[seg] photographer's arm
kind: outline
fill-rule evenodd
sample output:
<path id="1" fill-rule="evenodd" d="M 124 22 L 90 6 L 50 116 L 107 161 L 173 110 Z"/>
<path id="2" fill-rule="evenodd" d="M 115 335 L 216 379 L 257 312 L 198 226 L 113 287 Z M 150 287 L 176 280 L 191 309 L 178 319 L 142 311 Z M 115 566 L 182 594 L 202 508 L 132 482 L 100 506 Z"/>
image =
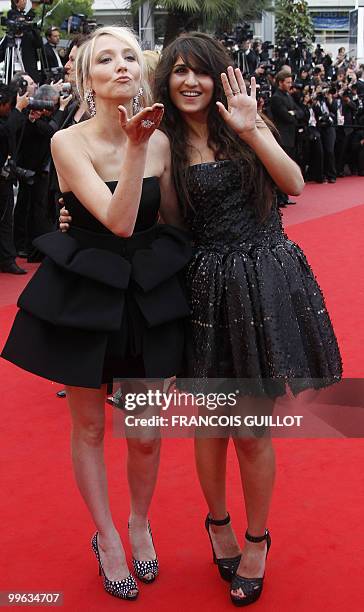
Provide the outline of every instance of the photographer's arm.
<path id="1" fill-rule="evenodd" d="M 53 130 L 53 134 L 54 133 L 59 130 L 65 119 L 65 115 L 64 111 L 73 98 L 72 94 L 64 98 L 60 97 L 59 109 L 55 112 L 51 119 L 50 118 L 49 124 Z"/>

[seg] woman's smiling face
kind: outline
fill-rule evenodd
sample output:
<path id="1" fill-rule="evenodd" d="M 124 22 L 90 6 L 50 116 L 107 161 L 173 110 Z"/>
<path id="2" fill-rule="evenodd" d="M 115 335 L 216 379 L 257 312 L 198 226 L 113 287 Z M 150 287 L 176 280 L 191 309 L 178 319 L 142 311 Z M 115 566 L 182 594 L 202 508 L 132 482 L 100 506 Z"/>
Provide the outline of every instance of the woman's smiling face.
<path id="1" fill-rule="evenodd" d="M 182 57 L 179 57 L 173 67 L 169 80 L 169 92 L 171 100 L 181 113 L 199 113 L 207 111 L 211 102 L 214 91 L 214 82 L 211 76 L 197 68 L 194 69 L 186 64 Z"/>

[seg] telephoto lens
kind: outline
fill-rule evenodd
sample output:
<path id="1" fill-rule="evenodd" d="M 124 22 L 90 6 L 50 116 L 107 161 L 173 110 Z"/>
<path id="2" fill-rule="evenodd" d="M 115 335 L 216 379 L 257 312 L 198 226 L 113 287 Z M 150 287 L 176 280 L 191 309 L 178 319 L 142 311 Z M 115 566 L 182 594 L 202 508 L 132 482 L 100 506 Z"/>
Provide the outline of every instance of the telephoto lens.
<path id="1" fill-rule="evenodd" d="M 53 111 L 55 110 L 55 106 L 53 102 L 51 100 L 47 100 L 37 99 L 30 97 L 29 100 L 28 109 L 31 110 L 44 110 Z"/>

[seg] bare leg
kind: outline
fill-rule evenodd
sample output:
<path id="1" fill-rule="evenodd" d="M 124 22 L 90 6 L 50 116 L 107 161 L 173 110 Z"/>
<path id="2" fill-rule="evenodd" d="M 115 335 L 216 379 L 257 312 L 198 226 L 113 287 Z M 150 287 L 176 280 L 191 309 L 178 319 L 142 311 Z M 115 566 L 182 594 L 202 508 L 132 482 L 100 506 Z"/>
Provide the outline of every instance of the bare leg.
<path id="1" fill-rule="evenodd" d="M 260 438 L 234 437 L 234 442 L 239 464 L 245 500 L 245 506 L 248 524 L 248 533 L 253 536 L 260 536 L 264 534 L 267 524 L 268 516 L 275 476 L 275 456 L 269 432 L 266 436 Z M 241 561 L 237 571 L 238 575 L 248 578 L 260 577 L 264 575 L 266 551 L 266 542 L 254 543 L 245 540 Z M 272 407 L 271 400 L 265 401 L 264 414 L 270 414 Z M 244 597 L 242 590 L 233 591 L 234 595 Z M 260 413 L 255 407 L 250 414 Z"/>
<path id="2" fill-rule="evenodd" d="M 106 576 L 111 580 L 121 580 L 128 576 L 129 572 L 120 538 L 113 521 L 109 504 L 104 456 L 105 386 L 98 390 L 73 387 L 67 387 L 66 391 L 72 419 L 72 427 L 71 444 L 73 465 L 76 481 L 81 494 L 92 516 L 99 534 L 98 541 L 101 559 Z M 130 596 L 135 592 L 131 591 Z"/>
<path id="3" fill-rule="evenodd" d="M 155 488 L 159 469 L 161 441 L 158 427 L 133 427 L 132 437 L 127 437 L 128 453 L 127 472 L 131 501 L 131 507 L 129 521 L 129 533 L 133 557 L 140 561 L 154 560 L 156 553 L 148 529 L 148 514 Z M 143 412 L 143 418 L 148 418 L 157 413 L 155 408 L 149 408 Z M 145 578 L 149 580 L 153 579 L 153 574 L 146 574 Z"/>
<path id="4" fill-rule="evenodd" d="M 196 466 L 200 484 L 208 506 L 211 518 L 216 519 L 221 519 L 225 518 L 227 514 L 226 501 L 226 462 L 228 442 L 229 438 L 201 438 L 195 437 L 195 454 Z M 218 526 L 210 525 L 209 528 L 217 558 L 228 558 L 237 556 L 241 551 L 230 522 L 230 524 L 223 526 Z"/>

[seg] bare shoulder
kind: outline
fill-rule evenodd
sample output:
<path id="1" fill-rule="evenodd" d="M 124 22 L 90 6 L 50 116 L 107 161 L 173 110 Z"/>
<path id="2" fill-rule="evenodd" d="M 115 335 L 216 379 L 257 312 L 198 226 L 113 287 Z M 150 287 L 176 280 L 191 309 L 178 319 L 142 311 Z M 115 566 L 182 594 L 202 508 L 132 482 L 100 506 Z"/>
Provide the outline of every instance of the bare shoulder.
<path id="1" fill-rule="evenodd" d="M 56 147 L 57 148 L 64 145 L 75 147 L 78 151 L 82 143 L 87 132 L 87 128 L 85 131 L 85 124 L 88 122 L 81 122 L 81 123 L 70 126 L 66 129 L 58 130 L 53 136 L 51 140 L 52 148 Z"/>
<path id="2" fill-rule="evenodd" d="M 161 130 L 157 129 L 152 135 L 150 141 L 153 147 L 154 146 L 159 148 L 159 150 L 163 150 L 166 154 L 170 152 L 170 143 L 168 137 Z"/>

